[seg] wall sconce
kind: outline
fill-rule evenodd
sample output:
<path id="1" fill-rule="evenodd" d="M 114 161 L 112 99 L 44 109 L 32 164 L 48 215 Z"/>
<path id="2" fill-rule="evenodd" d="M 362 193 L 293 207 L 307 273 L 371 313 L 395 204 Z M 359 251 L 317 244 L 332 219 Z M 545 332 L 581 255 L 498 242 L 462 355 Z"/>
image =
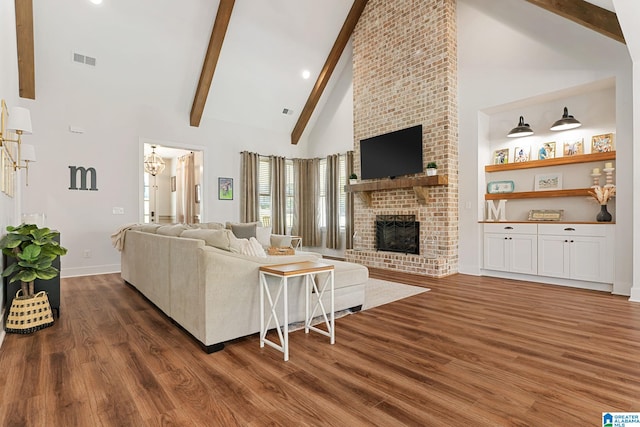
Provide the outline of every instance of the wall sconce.
<path id="1" fill-rule="evenodd" d="M 13 165 L 13 170 L 17 171 L 22 168 L 27 169 L 27 186 L 28 184 L 28 164 L 35 161 L 35 148 L 31 145 L 22 145 L 21 138 L 22 134 L 31 134 L 32 132 L 30 113 L 28 109 L 21 107 L 13 107 L 9 110 L 4 100 L 1 100 L 1 107 L 0 143 L 0 147 L 4 147 L 6 153 L 10 159 Z M 11 142 L 16 143 L 17 149 L 15 152 L 8 147 L 7 142 Z M 15 138 L 9 138 L 9 132 L 17 134 Z M 22 150 L 26 151 L 23 156 Z"/>
<path id="2" fill-rule="evenodd" d="M 550 129 L 552 131 L 559 131 L 573 129 L 581 126 L 581 123 L 571 115 L 569 115 L 567 107 L 564 107 L 564 112 L 562 118 L 555 122 Z"/>
<path id="3" fill-rule="evenodd" d="M 525 123 L 523 116 L 519 116 L 519 124 L 508 133 L 507 137 L 522 137 L 532 135 L 534 133 L 529 124 Z"/>

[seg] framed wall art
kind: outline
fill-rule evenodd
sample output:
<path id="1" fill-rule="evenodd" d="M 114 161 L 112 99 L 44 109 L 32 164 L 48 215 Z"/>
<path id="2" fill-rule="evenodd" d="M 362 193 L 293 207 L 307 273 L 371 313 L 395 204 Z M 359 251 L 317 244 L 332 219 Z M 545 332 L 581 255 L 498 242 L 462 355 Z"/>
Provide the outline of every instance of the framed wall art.
<path id="1" fill-rule="evenodd" d="M 530 160 L 530 147 L 516 147 L 514 151 L 514 162 L 525 162 Z"/>
<path id="2" fill-rule="evenodd" d="M 561 221 L 563 218 L 564 210 L 530 210 L 528 218 L 529 221 Z"/>
<path id="3" fill-rule="evenodd" d="M 233 200 L 233 178 L 228 178 L 218 177 L 218 200 Z"/>
<path id="4" fill-rule="evenodd" d="M 596 153 L 609 152 L 614 150 L 613 139 L 613 134 L 608 132 L 607 134 L 597 135 L 593 136 L 592 139 L 591 152 Z"/>
<path id="5" fill-rule="evenodd" d="M 534 191 L 539 191 L 562 190 L 562 174 L 558 173 L 552 173 L 550 174 L 539 174 L 535 175 L 534 187 Z"/>
<path id="6" fill-rule="evenodd" d="M 583 138 L 564 142 L 564 149 L 563 156 L 571 156 L 584 154 Z"/>
<path id="7" fill-rule="evenodd" d="M 542 144 L 538 150 L 537 160 L 543 160 L 555 158 L 556 150 L 556 143 L 554 142 L 547 142 Z"/>
<path id="8" fill-rule="evenodd" d="M 509 150 L 510 149 L 507 148 L 494 151 L 493 164 L 507 164 L 508 162 L 509 154 Z"/>

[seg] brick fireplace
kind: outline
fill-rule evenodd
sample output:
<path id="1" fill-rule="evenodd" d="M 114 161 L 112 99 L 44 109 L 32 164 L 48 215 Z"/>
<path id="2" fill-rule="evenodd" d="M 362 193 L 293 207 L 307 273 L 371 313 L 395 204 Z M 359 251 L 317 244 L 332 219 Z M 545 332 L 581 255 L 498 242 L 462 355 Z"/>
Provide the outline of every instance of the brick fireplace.
<path id="1" fill-rule="evenodd" d="M 423 125 L 423 164 L 433 161 L 438 164 L 438 174 L 449 177 L 446 185 L 431 186 L 413 185 L 411 179 L 426 177 L 426 172 L 390 182 L 366 193 L 366 197 L 354 197 L 354 231 L 358 234 L 357 250 L 347 250 L 347 260 L 374 267 L 439 277 L 456 273 L 458 266 L 457 246 L 458 240 L 458 184 L 457 97 L 456 0 L 421 0 L 403 1 L 369 0 L 353 34 L 354 150 L 354 170 L 360 177 L 360 161 L 359 140 L 419 124 Z M 376 250 L 376 215 L 413 215 L 419 223 L 419 255 Z"/>

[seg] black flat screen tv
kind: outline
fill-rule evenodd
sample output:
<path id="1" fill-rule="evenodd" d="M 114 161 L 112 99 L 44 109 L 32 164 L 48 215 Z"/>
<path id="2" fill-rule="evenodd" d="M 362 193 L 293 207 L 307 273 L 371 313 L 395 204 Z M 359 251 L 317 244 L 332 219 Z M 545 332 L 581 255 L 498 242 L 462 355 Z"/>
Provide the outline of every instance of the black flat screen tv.
<path id="1" fill-rule="evenodd" d="M 365 139 L 360 141 L 361 179 L 371 179 L 402 176 L 423 172 L 422 129 L 422 125 L 417 125 L 412 127 Z"/>

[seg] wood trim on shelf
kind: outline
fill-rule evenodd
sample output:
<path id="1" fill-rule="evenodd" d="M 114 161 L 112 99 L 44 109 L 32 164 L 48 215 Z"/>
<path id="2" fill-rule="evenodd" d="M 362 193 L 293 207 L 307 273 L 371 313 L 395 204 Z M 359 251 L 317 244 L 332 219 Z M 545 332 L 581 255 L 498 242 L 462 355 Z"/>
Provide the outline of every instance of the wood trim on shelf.
<path id="1" fill-rule="evenodd" d="M 444 186 L 448 185 L 448 175 L 436 175 L 434 176 L 424 176 L 416 178 L 405 178 L 381 180 L 345 185 L 345 191 L 349 193 L 354 193 L 359 196 L 362 201 L 368 206 L 372 206 L 372 199 L 371 192 L 375 191 L 388 190 L 407 188 L 413 188 L 419 204 L 427 204 L 427 191 L 425 187 L 438 186 Z"/>
<path id="2" fill-rule="evenodd" d="M 592 188 L 585 188 L 583 189 L 550 190 L 548 191 L 535 191 L 521 192 L 505 193 L 485 194 L 485 200 L 517 199 L 545 198 L 560 197 L 578 197 L 583 196 L 587 197 L 590 196 L 589 192 Z"/>
<path id="3" fill-rule="evenodd" d="M 616 151 L 610 151 L 612 152 L 586 154 L 563 157 L 558 157 L 550 159 L 541 160 L 493 165 L 485 165 L 485 172 L 493 172 L 513 170 L 533 168 L 555 166 L 559 165 L 583 163 L 610 160 L 616 160 Z"/>

